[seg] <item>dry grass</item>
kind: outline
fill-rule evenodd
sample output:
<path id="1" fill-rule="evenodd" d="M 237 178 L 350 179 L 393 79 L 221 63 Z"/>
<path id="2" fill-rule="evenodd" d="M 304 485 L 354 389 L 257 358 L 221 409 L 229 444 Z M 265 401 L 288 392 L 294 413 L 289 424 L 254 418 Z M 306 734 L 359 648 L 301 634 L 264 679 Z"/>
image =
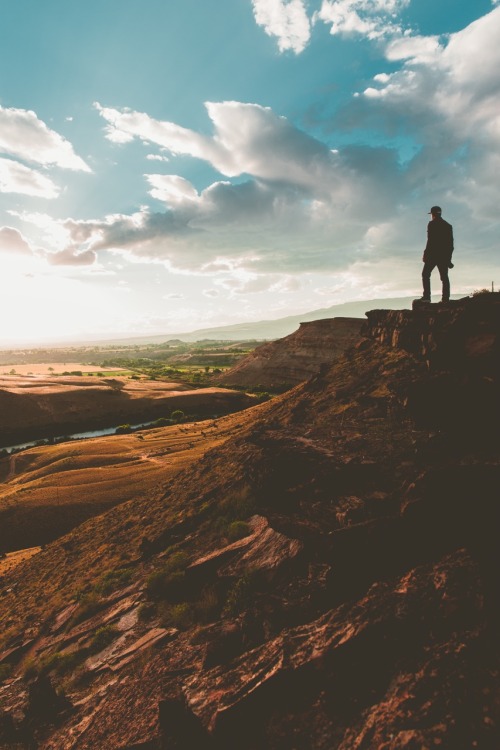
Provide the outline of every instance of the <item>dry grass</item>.
<path id="1" fill-rule="evenodd" d="M 0 558 L 0 576 L 4 575 L 10 572 L 18 565 L 26 560 L 28 560 L 42 550 L 41 547 L 34 547 L 20 550 L 6 554 L 5 556 Z"/>
<path id="2" fill-rule="evenodd" d="M 63 363 L 57 362 L 55 363 L 31 363 L 23 365 L 21 364 L 8 364 L 0 365 L 0 374 L 4 375 L 8 375 L 13 368 L 18 375 L 24 376 L 29 375 L 49 376 L 53 373 L 59 374 L 66 372 L 79 371 L 83 373 L 94 372 L 109 372 L 111 369 L 113 372 L 126 371 L 122 368 L 116 367 L 110 368 L 106 368 L 96 365 L 88 365 L 76 362 L 71 362 Z"/>
<path id="3" fill-rule="evenodd" d="M 128 435 L 110 436 L 34 448 L 0 459 L 0 551 L 10 551 L 44 544 L 66 533 L 80 523 L 118 504 L 149 493 L 155 486 L 166 481 L 201 457 L 206 451 L 224 439 L 225 431 L 218 428 L 212 420 L 143 431 Z"/>

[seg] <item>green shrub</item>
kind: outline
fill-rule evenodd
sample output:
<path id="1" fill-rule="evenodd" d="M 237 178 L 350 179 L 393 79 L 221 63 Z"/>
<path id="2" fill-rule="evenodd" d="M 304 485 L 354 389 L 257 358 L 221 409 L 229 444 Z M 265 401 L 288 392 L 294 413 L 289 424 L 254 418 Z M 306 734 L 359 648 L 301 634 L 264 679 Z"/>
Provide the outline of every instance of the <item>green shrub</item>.
<path id="1" fill-rule="evenodd" d="M 227 531 L 227 537 L 229 542 L 231 543 L 243 538 L 250 534 L 250 528 L 247 522 L 241 521 L 234 521 L 229 524 Z"/>
<path id="2" fill-rule="evenodd" d="M 97 630 L 92 639 L 90 646 L 90 653 L 97 653 L 103 650 L 113 642 L 120 635 L 120 631 L 116 627 L 110 625 L 102 627 Z"/>
<path id="3" fill-rule="evenodd" d="M 158 571 L 150 576 L 146 585 L 146 595 L 151 599 L 165 599 L 171 602 L 182 602 L 186 598 L 185 593 L 185 575 L 184 571 L 174 571 L 170 573 L 165 571 Z"/>
<path id="4" fill-rule="evenodd" d="M 116 436 L 117 435 L 128 434 L 132 432 L 132 428 L 130 424 L 125 424 L 118 426 L 115 431 Z"/>
<path id="5" fill-rule="evenodd" d="M 81 649 L 73 652 L 56 652 L 43 656 L 40 660 L 31 659 L 25 664 L 24 675 L 25 679 L 30 679 L 35 676 L 44 675 L 54 672 L 59 675 L 65 674 L 71 671 L 81 664 L 87 657 L 89 653 L 87 649 Z"/>
<path id="6" fill-rule="evenodd" d="M 93 616 L 103 607 L 103 603 L 100 597 L 94 592 L 89 592 L 80 599 L 79 605 L 73 616 L 68 622 L 67 628 L 68 630 L 80 623 Z"/>
<path id="7" fill-rule="evenodd" d="M 108 571 L 98 582 L 95 587 L 95 591 L 100 594 L 107 596 L 112 592 L 128 584 L 134 572 L 129 568 L 120 568 L 118 569 Z"/>
<path id="8" fill-rule="evenodd" d="M 158 612 L 160 622 L 163 627 L 174 627 L 183 630 L 188 628 L 196 621 L 195 610 L 192 604 L 186 602 L 174 604 L 164 602 L 159 605 Z"/>

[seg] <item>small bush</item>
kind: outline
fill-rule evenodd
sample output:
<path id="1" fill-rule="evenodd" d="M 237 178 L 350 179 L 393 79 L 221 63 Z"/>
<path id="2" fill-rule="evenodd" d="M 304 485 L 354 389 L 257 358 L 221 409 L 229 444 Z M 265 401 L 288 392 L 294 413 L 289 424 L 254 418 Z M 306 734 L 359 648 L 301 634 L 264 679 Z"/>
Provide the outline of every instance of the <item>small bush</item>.
<path id="1" fill-rule="evenodd" d="M 95 586 L 95 591 L 98 593 L 106 596 L 129 583 L 133 573 L 130 568 L 119 568 L 119 569 L 108 571 Z"/>
<path id="2" fill-rule="evenodd" d="M 25 664 L 24 679 L 30 679 L 36 676 L 48 674 L 54 672 L 59 675 L 65 674 L 71 671 L 81 664 L 87 657 L 89 653 L 87 649 L 82 649 L 72 652 L 56 652 L 43 656 L 39 661 L 32 659 Z"/>
<path id="3" fill-rule="evenodd" d="M 72 618 L 68 621 L 67 629 L 70 629 L 76 625 L 95 615 L 102 607 L 103 603 L 100 597 L 94 592 L 89 592 L 80 599 L 79 605 Z"/>
<path id="4" fill-rule="evenodd" d="M 182 602 L 185 598 L 185 573 L 182 571 L 175 571 L 170 573 L 165 571 L 159 571 L 151 575 L 147 582 L 146 591 L 148 598 L 158 600 L 165 599 L 171 602 Z"/>
<path id="5" fill-rule="evenodd" d="M 108 625 L 109 626 L 104 626 L 98 629 L 92 639 L 90 646 L 90 653 L 97 653 L 103 650 L 113 642 L 120 635 L 120 631 L 115 627 Z"/>
<path id="6" fill-rule="evenodd" d="M 219 597 L 216 589 L 212 586 L 207 586 L 202 591 L 200 597 L 195 604 L 196 621 L 205 624 L 212 621 L 218 617 L 220 610 L 220 606 Z"/>
<path id="7" fill-rule="evenodd" d="M 81 649 L 77 651 L 68 653 L 60 653 L 53 655 L 56 657 L 53 662 L 56 673 L 62 675 L 74 670 L 78 666 L 87 658 L 88 654 L 87 649 Z"/>
<path id="8" fill-rule="evenodd" d="M 159 605 L 158 612 L 160 622 L 163 627 L 174 627 L 183 631 L 193 625 L 196 619 L 193 605 L 187 602 L 174 604 L 164 602 Z"/>
<path id="9" fill-rule="evenodd" d="M 130 424 L 125 424 L 118 426 L 115 431 L 115 434 L 118 435 L 128 434 L 132 432 L 132 428 Z"/>
<path id="10" fill-rule="evenodd" d="M 250 528 L 247 522 L 241 521 L 233 521 L 229 526 L 227 532 L 227 538 L 230 543 L 234 542 L 247 536 L 250 534 Z"/>
<path id="11" fill-rule="evenodd" d="M 252 606 L 255 594 L 258 589 L 258 573 L 251 571 L 241 578 L 237 580 L 233 587 L 229 590 L 222 614 L 228 617 L 234 617 L 242 612 Z"/>
<path id="12" fill-rule="evenodd" d="M 185 568 L 187 567 L 189 560 L 188 556 L 183 551 L 177 551 L 172 554 L 161 569 L 151 574 L 147 580 L 146 585 L 146 594 L 148 599 L 157 600 L 165 599 L 171 602 L 176 603 L 183 602 L 187 598 L 185 588 Z"/>

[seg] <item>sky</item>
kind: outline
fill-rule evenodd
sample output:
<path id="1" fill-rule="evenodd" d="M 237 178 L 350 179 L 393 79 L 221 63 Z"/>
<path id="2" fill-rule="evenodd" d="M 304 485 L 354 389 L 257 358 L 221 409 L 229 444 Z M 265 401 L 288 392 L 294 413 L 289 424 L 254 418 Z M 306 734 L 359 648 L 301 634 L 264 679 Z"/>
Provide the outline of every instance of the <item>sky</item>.
<path id="1" fill-rule="evenodd" d="M 293 315 L 350 301 L 421 294 L 421 270 L 429 207 L 438 204 L 454 230 L 455 246 L 452 293 L 465 294 L 500 283 L 498 256 L 500 233 L 500 2 L 486 0 L 266 0 L 31 0 L 0 0 L 0 181 L 1 345 L 166 334 Z M 436 269 L 432 293 L 441 291 Z"/>

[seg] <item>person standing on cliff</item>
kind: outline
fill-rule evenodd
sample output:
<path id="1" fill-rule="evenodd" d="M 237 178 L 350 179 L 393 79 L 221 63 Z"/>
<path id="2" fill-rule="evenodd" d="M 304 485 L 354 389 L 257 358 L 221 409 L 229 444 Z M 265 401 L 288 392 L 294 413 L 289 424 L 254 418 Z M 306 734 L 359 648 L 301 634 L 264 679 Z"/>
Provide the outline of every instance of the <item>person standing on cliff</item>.
<path id="1" fill-rule="evenodd" d="M 433 270 L 437 265 L 442 283 L 442 302 L 448 302 L 450 297 L 450 283 L 447 269 L 455 267 L 451 261 L 454 248 L 453 232 L 452 225 L 442 218 L 442 209 L 438 206 L 433 206 L 430 211 L 431 219 L 427 228 L 427 242 L 423 256 L 424 267 L 422 272 L 423 292 L 422 301 L 431 301 L 431 291 L 430 278 Z"/>

